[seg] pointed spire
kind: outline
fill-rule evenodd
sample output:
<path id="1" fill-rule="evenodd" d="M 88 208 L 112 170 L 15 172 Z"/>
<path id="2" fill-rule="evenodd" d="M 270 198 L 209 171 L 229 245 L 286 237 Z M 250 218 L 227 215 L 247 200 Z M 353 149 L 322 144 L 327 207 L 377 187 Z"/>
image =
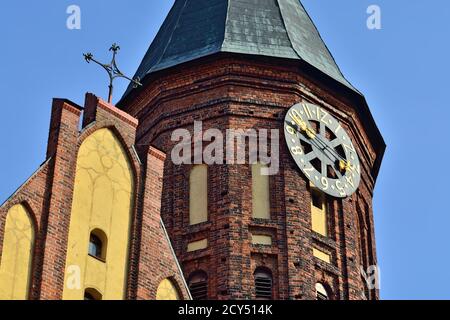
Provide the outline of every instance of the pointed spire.
<path id="1" fill-rule="evenodd" d="M 356 92 L 357 91 L 344 77 L 322 39 L 314 24 L 299 0 L 176 0 L 175 3 L 150 47 L 137 71 L 136 76 L 144 79 L 146 75 L 206 56 L 221 52 L 225 52 L 302 60 L 306 62 L 313 67 Z M 130 85 L 125 96 L 133 89 Z"/>

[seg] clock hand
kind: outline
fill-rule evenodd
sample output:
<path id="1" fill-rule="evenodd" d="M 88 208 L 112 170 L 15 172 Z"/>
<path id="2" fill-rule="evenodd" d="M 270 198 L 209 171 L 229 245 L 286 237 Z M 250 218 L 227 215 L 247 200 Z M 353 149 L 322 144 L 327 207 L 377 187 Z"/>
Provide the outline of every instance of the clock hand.
<path id="1" fill-rule="evenodd" d="M 321 143 L 324 147 L 323 149 L 322 147 L 322 151 L 325 151 L 326 149 L 336 157 L 338 162 L 339 168 L 341 172 L 351 171 L 354 169 L 353 168 L 350 162 L 345 159 L 334 149 L 328 146 L 320 137 L 316 137 L 316 140 Z"/>
<path id="2" fill-rule="evenodd" d="M 338 162 L 340 171 L 344 172 L 352 169 L 351 163 L 339 155 L 339 154 L 335 149 L 331 148 L 320 138 L 321 134 L 316 134 L 316 132 L 308 126 L 306 122 L 302 119 L 300 115 L 292 113 L 291 116 L 294 121 L 297 125 L 301 132 L 301 133 L 305 133 L 308 138 L 312 141 L 316 141 L 323 146 L 315 145 L 323 151 L 327 150 L 335 157 Z"/>
<path id="3" fill-rule="evenodd" d="M 329 147 L 321 140 L 313 129 L 309 128 L 305 121 L 302 120 L 301 117 L 294 114 L 291 115 L 291 116 L 295 123 L 296 123 L 300 133 L 305 133 L 310 140 L 319 142 L 322 146 L 316 144 L 314 145 L 323 151 Z M 333 153 L 335 153 L 334 156 L 340 156 L 333 150 L 330 151 Z M 310 143 L 312 142 L 307 142 Z"/>
<path id="4" fill-rule="evenodd" d="M 353 171 L 354 168 L 352 167 L 351 163 L 342 157 L 335 149 L 330 147 L 320 138 L 318 138 L 318 142 L 319 141 L 324 145 L 325 149 L 328 149 L 331 153 L 335 154 L 334 155 L 337 159 L 340 171 L 343 172 L 349 171 Z"/>
<path id="5" fill-rule="evenodd" d="M 308 137 L 308 138 L 312 139 L 316 138 L 316 133 L 308 126 L 306 122 L 296 115 L 292 115 L 291 114 L 292 118 L 297 125 L 301 132 L 305 132 Z"/>
<path id="6" fill-rule="evenodd" d="M 327 150 L 335 157 L 338 162 L 339 168 L 341 172 L 345 172 L 353 169 L 350 162 L 345 159 L 334 149 L 328 146 L 322 139 L 320 134 L 316 134 L 313 130 L 308 127 L 307 126 L 305 122 L 300 119 L 296 117 L 293 117 L 294 121 L 297 123 L 302 131 L 307 133 L 310 139 L 320 144 L 321 146 L 315 144 L 316 146 L 317 147 L 323 151 Z M 301 128 L 300 125 L 301 125 L 303 126 Z M 304 128 L 307 127 L 307 129 Z M 308 132 L 310 133 L 309 135 Z"/>

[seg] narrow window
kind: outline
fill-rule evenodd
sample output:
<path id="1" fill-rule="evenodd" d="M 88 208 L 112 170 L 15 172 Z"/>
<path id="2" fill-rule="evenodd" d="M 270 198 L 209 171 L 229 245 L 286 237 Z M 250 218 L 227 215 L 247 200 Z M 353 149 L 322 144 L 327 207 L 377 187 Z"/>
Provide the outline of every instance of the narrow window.
<path id="1" fill-rule="evenodd" d="M 105 261 L 106 259 L 106 235 L 101 230 L 97 229 L 91 232 L 90 236 L 88 252 L 89 255 L 100 260 Z"/>
<path id="2" fill-rule="evenodd" d="M 329 296 L 328 293 L 323 284 L 319 283 L 317 283 L 315 287 L 316 287 L 316 299 L 319 300 L 329 300 Z"/>
<path id="3" fill-rule="evenodd" d="M 3 245 L 0 264 L 0 300 L 26 300 L 29 298 L 30 284 L 32 276 L 32 265 L 34 245 L 34 241 L 35 237 L 33 220 L 31 214 L 24 205 L 20 204 L 10 208 L 6 216 L 6 223 L 3 230 L 0 230 L 4 232 Z"/>
<path id="4" fill-rule="evenodd" d="M 192 274 L 189 278 L 189 287 L 193 300 L 207 300 L 208 296 L 208 285 L 207 281 L 208 279 L 207 274 L 203 271 L 197 271 Z"/>
<path id="5" fill-rule="evenodd" d="M 270 196 L 269 175 L 262 175 L 261 170 L 268 166 L 258 163 L 252 165 L 252 206 L 253 218 L 260 219 L 270 219 L 271 216 L 270 211 Z"/>
<path id="6" fill-rule="evenodd" d="M 85 301 L 89 301 L 102 300 L 102 295 L 96 290 L 92 288 L 89 288 L 85 290 L 84 299 Z"/>
<path id="7" fill-rule="evenodd" d="M 189 201 L 189 221 L 190 225 L 194 225 L 206 222 L 208 221 L 208 167 L 205 165 L 197 165 L 193 167 L 190 173 L 189 182 L 189 194 L 190 192 Z"/>
<path id="8" fill-rule="evenodd" d="M 312 205 L 317 209 L 318 209 L 322 210 L 324 205 L 323 196 L 323 194 L 319 191 L 315 189 L 313 189 L 311 193 L 312 201 Z"/>
<path id="9" fill-rule="evenodd" d="M 255 286 L 256 299 L 263 300 L 271 300 L 273 297 L 273 293 L 272 287 L 273 289 L 273 283 L 272 274 L 269 269 L 261 268 L 257 268 L 254 274 Z"/>
<path id="10" fill-rule="evenodd" d="M 328 212 L 327 208 L 326 197 L 324 193 L 314 188 L 311 188 L 311 207 L 312 217 L 311 215 L 312 223 L 312 230 L 317 233 L 323 236 L 328 237 Z"/>

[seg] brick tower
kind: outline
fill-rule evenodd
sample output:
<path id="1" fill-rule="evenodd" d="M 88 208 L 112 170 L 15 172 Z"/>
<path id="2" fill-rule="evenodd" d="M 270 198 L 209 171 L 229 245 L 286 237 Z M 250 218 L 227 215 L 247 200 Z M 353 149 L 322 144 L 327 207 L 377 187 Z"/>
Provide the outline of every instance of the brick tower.
<path id="1" fill-rule="evenodd" d="M 177 0 L 144 58 L 136 74 L 142 79 L 144 86 L 138 89 L 129 88 L 119 104 L 121 109 L 139 120 L 136 135 L 138 154 L 150 145 L 166 153 L 163 182 L 162 217 L 193 297 L 197 299 L 375 299 L 379 297 L 377 289 L 368 279 L 377 264 L 375 246 L 372 201 L 374 187 L 385 149 L 385 143 L 372 117 L 365 99 L 343 76 L 307 13 L 298 0 Z M 275 174 L 265 177 L 259 173 L 260 163 L 250 163 L 248 153 L 246 164 L 215 163 L 209 165 L 196 161 L 191 164 L 175 164 L 170 154 L 177 143 L 171 136 L 176 129 L 186 129 L 193 135 L 192 160 L 200 152 L 195 143 L 207 139 L 202 133 L 209 129 L 218 129 L 225 137 L 227 129 L 248 130 L 279 130 L 279 171 Z M 309 121 L 303 131 L 313 145 L 319 141 L 321 119 L 329 120 L 328 126 L 337 126 L 334 138 L 339 138 L 338 130 L 344 130 L 353 143 L 351 157 L 359 159 L 360 165 L 353 169 L 346 150 L 333 150 L 332 156 L 341 157 L 340 169 L 330 176 L 322 170 L 322 186 L 307 175 L 292 153 L 292 147 L 284 141 L 290 129 L 286 125 L 290 108 L 299 104 L 311 107 L 319 121 Z M 357 171 L 358 179 L 340 184 L 337 176 L 348 179 L 352 171 Z M 193 126 L 196 121 L 202 121 L 202 131 L 197 132 Z M 274 152 L 275 139 L 270 139 L 266 147 Z M 332 196 L 331 188 L 341 195 Z M 301 153 L 308 153 L 303 143 Z M 327 139 L 332 140 L 333 131 Z M 295 125 L 301 127 L 302 120 Z"/>

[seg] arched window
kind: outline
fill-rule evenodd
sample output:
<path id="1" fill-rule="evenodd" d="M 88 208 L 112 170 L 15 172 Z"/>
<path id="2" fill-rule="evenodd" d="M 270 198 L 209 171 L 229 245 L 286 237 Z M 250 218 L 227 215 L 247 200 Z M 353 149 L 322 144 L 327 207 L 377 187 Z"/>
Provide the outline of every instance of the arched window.
<path id="1" fill-rule="evenodd" d="M 6 218 L 6 223 L 3 231 L 4 233 L 3 243 L 1 248 L 2 252 L 0 264 L 0 300 L 25 300 L 29 298 L 29 294 L 35 236 L 33 220 L 30 213 L 24 205 L 18 204 L 9 209 Z"/>
<path id="2" fill-rule="evenodd" d="M 370 228 L 369 209 L 367 204 L 358 203 L 357 208 L 357 218 L 356 216 L 357 227 L 359 231 L 358 238 L 358 243 L 360 259 L 360 266 L 365 272 L 369 272 L 369 268 L 373 263 L 373 256 L 371 251 L 372 245 L 371 246 Z M 363 274 L 361 278 L 364 288 L 364 293 L 363 298 L 369 300 L 373 299 L 374 297 L 373 291 L 369 288 L 368 283 Z M 363 213 L 362 207 L 365 207 L 365 213 Z"/>
<path id="3" fill-rule="evenodd" d="M 199 271 L 195 272 L 190 275 L 188 283 L 189 283 L 189 287 L 193 300 L 207 300 L 208 296 L 208 282 L 207 284 L 208 278 L 206 272 L 202 271 Z"/>
<path id="4" fill-rule="evenodd" d="M 192 168 L 190 173 L 189 182 L 189 224 L 192 225 L 203 223 L 208 221 L 208 167 L 205 165 L 197 165 Z"/>
<path id="5" fill-rule="evenodd" d="M 101 128 L 85 138 L 78 150 L 73 191 L 72 208 L 70 214 L 70 223 L 67 242 L 66 266 L 77 266 L 81 275 L 81 285 L 76 287 L 64 286 L 62 300 L 83 300 L 86 287 L 101 288 L 103 300 L 121 300 L 126 297 L 129 257 L 130 234 L 135 203 L 134 163 L 130 160 L 128 148 L 116 134 L 115 129 Z M 72 269 L 67 268 L 65 275 L 65 282 L 73 278 L 71 273 Z M 104 232 L 97 232 L 93 229 L 100 229 Z M 106 263 L 99 266 L 99 261 Z M 91 238 L 91 233 L 96 236 Z"/>
<path id="6" fill-rule="evenodd" d="M 102 300 L 102 295 L 95 289 L 91 288 L 87 288 L 85 291 L 84 296 L 84 300 L 89 301 L 98 300 Z"/>
<path id="7" fill-rule="evenodd" d="M 329 297 L 328 293 L 326 289 L 323 284 L 319 283 L 316 283 L 316 299 L 319 300 L 330 300 Z"/>
<path id="8" fill-rule="evenodd" d="M 156 300 L 166 300 L 171 301 L 180 300 L 180 295 L 178 290 L 173 281 L 169 279 L 164 279 L 160 284 L 157 289 L 156 298 Z"/>
<path id="9" fill-rule="evenodd" d="M 366 271 L 369 266 L 367 252 L 368 252 L 367 243 L 367 228 L 363 214 L 358 204 L 357 209 L 357 220 L 356 220 L 358 228 L 359 233 L 358 237 L 359 241 L 359 250 L 362 267 L 363 267 Z"/>
<path id="10" fill-rule="evenodd" d="M 96 229 L 91 232 L 89 242 L 89 249 L 88 251 L 89 255 L 95 258 L 99 259 L 103 261 L 107 261 L 106 260 L 107 238 L 104 232 L 98 229 Z"/>
<path id="11" fill-rule="evenodd" d="M 270 270 L 265 268 L 257 268 L 254 274 L 255 288 L 256 299 L 267 300 L 271 300 L 273 297 L 273 281 L 272 274 Z"/>
<path id="12" fill-rule="evenodd" d="M 270 210 L 270 196 L 269 175 L 262 175 L 262 170 L 268 166 L 258 163 L 257 163 L 252 165 L 252 206 L 253 218 L 262 219 L 270 219 L 271 215 Z"/>
<path id="13" fill-rule="evenodd" d="M 317 189 L 311 186 L 311 208 L 312 230 L 317 233 L 323 236 L 328 237 L 328 207 L 326 201 L 326 197 L 324 193 Z"/>

